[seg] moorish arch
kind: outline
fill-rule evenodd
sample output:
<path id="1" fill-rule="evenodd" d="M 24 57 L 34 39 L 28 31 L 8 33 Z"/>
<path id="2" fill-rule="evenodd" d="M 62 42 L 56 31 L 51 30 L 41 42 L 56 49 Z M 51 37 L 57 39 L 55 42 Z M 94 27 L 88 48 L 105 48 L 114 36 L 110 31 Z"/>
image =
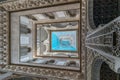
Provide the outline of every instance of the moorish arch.
<path id="1" fill-rule="evenodd" d="M 95 58 L 92 64 L 92 70 L 91 75 L 92 73 L 91 80 L 100 80 L 100 71 L 102 63 L 104 63 L 104 60 L 100 58 L 96 57 L 98 58 Z"/>
<path id="2" fill-rule="evenodd" d="M 112 70 L 109 66 L 109 63 L 103 59 L 99 57 L 96 57 L 93 61 L 92 66 L 92 70 L 91 75 L 92 73 L 91 80 L 119 80 L 120 79 L 119 74 L 118 74 Z"/>

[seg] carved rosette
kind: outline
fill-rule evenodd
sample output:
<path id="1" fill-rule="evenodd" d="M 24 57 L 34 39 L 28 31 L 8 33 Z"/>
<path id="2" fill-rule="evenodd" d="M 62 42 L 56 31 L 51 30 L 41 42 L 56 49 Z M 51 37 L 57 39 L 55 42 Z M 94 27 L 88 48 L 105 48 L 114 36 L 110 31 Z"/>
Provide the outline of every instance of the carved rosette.
<path id="1" fill-rule="evenodd" d="M 0 7 L 3 9 L 0 9 L 0 44 L 1 42 L 0 47 L 0 63 L 1 61 L 0 65 L 1 69 L 5 70 L 3 71 L 8 71 L 17 72 L 23 74 L 25 73 L 26 74 L 34 75 L 43 76 L 47 78 L 53 78 L 50 80 L 56 80 L 56 79 L 61 80 L 65 80 L 63 79 L 70 80 L 79 80 L 80 78 L 80 72 L 76 71 L 63 70 L 55 69 L 50 69 L 35 67 L 22 66 L 16 65 L 9 65 L 8 62 L 9 64 L 8 58 L 9 60 L 9 24 L 8 22 L 9 18 L 8 13 L 11 11 L 17 11 L 21 10 L 37 8 L 51 6 L 61 4 L 79 2 L 79 0 L 16 0 L 14 1 L 2 3 L 0 3 L 1 6 Z M 83 1 L 83 3 L 82 3 L 84 7 L 83 8 L 84 13 L 83 11 L 82 15 L 83 16 L 82 18 L 82 27 L 83 27 L 82 29 L 84 33 L 85 30 L 85 20 L 86 22 L 85 17 L 87 15 L 83 14 L 87 11 L 85 11 L 85 6 L 86 4 L 84 0 Z M 85 41 L 85 37 L 83 37 L 84 40 L 82 41 Z M 82 36 L 85 36 L 83 32 Z M 84 45 L 85 44 L 81 45 L 84 46 Z M 84 47 L 83 50 L 84 52 Z M 53 79 L 54 77 L 55 79 Z"/>

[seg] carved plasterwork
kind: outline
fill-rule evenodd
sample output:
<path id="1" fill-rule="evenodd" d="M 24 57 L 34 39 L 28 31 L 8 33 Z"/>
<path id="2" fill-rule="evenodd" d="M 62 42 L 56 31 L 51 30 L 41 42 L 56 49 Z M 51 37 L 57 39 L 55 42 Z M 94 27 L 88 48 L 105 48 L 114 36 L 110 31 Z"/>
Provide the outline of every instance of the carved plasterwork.
<path id="1" fill-rule="evenodd" d="M 82 47 L 81 48 L 82 52 L 81 50 L 82 55 L 81 53 L 82 61 L 81 60 L 82 67 L 81 65 L 83 74 L 85 74 L 86 70 L 85 72 L 86 66 L 85 62 L 86 64 L 86 54 L 85 41 L 86 34 L 87 22 L 87 15 L 86 17 L 87 13 L 87 0 L 80 0 L 82 1 L 81 12 L 81 29 L 82 27 L 81 32 L 81 38 L 82 36 L 81 43 L 82 43 L 81 45 Z M 84 76 L 85 78 L 85 75 Z"/>
<path id="2" fill-rule="evenodd" d="M 5 54 L 8 54 L 8 36 L 7 32 L 9 32 L 8 29 L 8 25 L 7 27 L 8 23 L 7 25 L 8 21 L 7 13 L 8 12 L 4 11 L 5 10 L 1 8 L 0 13 L 0 54 L 1 52 L 0 56 L 0 60 L 1 64 L 0 62 L 2 68 L 4 64 L 5 65 L 6 65 L 8 61 L 7 58 L 9 57 Z"/>
<path id="3" fill-rule="evenodd" d="M 93 51 L 93 50 L 87 49 L 87 80 L 93 80 L 94 77 L 94 80 L 100 79 L 98 78 L 100 76 L 97 74 L 100 71 L 100 69 L 103 62 L 104 62 L 109 65 L 110 68 L 112 69 L 113 71 L 115 71 L 115 68 L 114 67 L 115 64 L 105 57 L 96 52 L 96 51 Z M 93 78 L 91 79 L 91 77 Z M 97 61 L 97 62 L 96 61 Z M 92 76 L 93 76 L 93 77 Z M 95 77 L 96 76 L 96 77 Z"/>
<path id="4" fill-rule="evenodd" d="M 99 50 L 102 51 L 107 54 L 117 57 L 119 57 L 120 56 L 119 52 L 120 54 L 120 45 L 119 47 L 120 43 L 119 42 L 120 38 L 119 40 L 120 33 L 119 35 L 120 27 L 119 29 L 120 24 L 119 19 L 120 21 L 120 17 L 117 18 L 109 23 L 105 25 L 104 26 L 97 29 L 92 33 L 88 35 L 87 36 L 86 41 L 86 45 L 88 48 L 93 47 L 95 48 L 93 49 L 97 49 L 98 52 Z M 102 53 L 101 51 L 100 53 Z M 88 47 L 89 46 L 91 47 Z"/>
<path id="5" fill-rule="evenodd" d="M 57 5 L 61 4 L 68 3 L 78 2 L 80 0 L 18 0 L 14 1 L 7 3 L 2 4 L 3 7 L 8 11 L 13 11 L 25 9 L 37 8 L 42 7 L 50 6 Z"/>
<path id="6" fill-rule="evenodd" d="M 12 66 L 9 65 L 4 68 L 2 69 L 5 70 L 7 69 L 7 71 L 14 71 L 19 73 L 23 73 L 31 75 L 36 75 L 34 76 L 39 75 L 40 75 L 40 76 L 48 78 L 48 77 L 53 78 L 67 79 L 71 79 L 69 80 L 73 79 L 78 80 L 79 76 L 79 73 L 74 71 L 70 71 L 62 70 L 52 69 L 40 68 L 32 67 L 24 66 L 20 66 L 10 65 Z"/>
<path id="7" fill-rule="evenodd" d="M 30 9 L 44 7 L 56 5 L 61 4 L 79 2 L 79 0 L 17 0 L 13 1 L 4 3 L 0 3 L 0 8 L 1 6 L 0 11 L 0 63 L 1 61 L 0 66 L 1 64 L 0 68 L 5 71 L 9 71 L 16 72 L 22 74 L 26 74 L 42 76 L 49 78 L 47 77 L 56 78 L 56 77 L 60 80 L 64 79 L 69 80 L 79 80 L 80 78 L 80 72 L 74 71 L 64 70 L 54 69 L 50 69 L 35 67 L 22 66 L 16 65 L 10 65 L 9 62 L 9 12 L 12 11 L 17 11 L 26 9 Z M 83 10 L 82 17 L 82 34 L 83 32 L 82 36 L 84 36 L 82 42 L 83 44 L 85 40 L 85 29 L 86 17 L 85 19 L 86 13 L 85 15 L 86 11 L 86 2 L 83 0 L 82 7 L 83 5 L 82 10 Z M 82 52 L 84 55 L 84 49 L 83 47 L 83 52 Z M 84 47 L 84 44 L 81 45 Z"/>
<path id="8" fill-rule="evenodd" d="M 93 66 L 92 62 L 93 63 L 95 59 L 99 59 L 108 64 L 110 68 L 114 71 L 115 71 L 115 63 L 113 59 L 105 56 L 104 57 L 103 53 L 104 51 L 106 53 L 106 54 L 111 55 L 116 57 L 116 60 L 119 56 L 120 58 L 120 46 L 118 45 L 120 45 L 119 41 L 120 43 L 119 39 L 120 41 L 119 35 L 120 37 L 119 32 L 120 32 L 119 25 L 120 27 L 119 19 L 120 19 L 119 17 L 116 19 L 112 21 L 107 24 L 103 25 L 100 25 L 98 29 L 95 29 L 95 25 L 93 19 L 93 0 L 87 0 L 88 4 L 87 6 L 88 10 L 87 9 L 88 13 L 87 15 L 88 19 L 88 21 L 87 28 L 88 26 L 88 31 L 92 33 L 88 33 L 88 35 L 87 36 L 91 34 L 93 34 L 94 34 L 94 31 L 96 31 L 96 33 L 93 37 L 93 35 L 92 36 L 90 41 L 90 37 L 89 36 L 89 41 L 87 42 L 88 37 L 87 39 L 86 37 L 86 46 L 89 45 L 93 44 L 92 46 L 94 45 L 95 46 L 93 50 L 92 47 L 90 50 L 90 46 L 88 49 L 87 47 L 87 57 L 86 55 L 87 59 L 87 76 L 88 80 L 91 80 L 91 70 L 92 72 L 91 67 Z M 100 48 L 101 47 L 101 48 L 105 50 L 102 50 L 103 52 L 101 52 L 99 52 L 99 53 L 94 50 L 95 48 L 99 48 L 98 50 L 100 50 Z M 97 32 L 101 29 L 101 31 L 102 32 L 98 32 L 100 33 Z M 107 46 L 111 49 L 109 49 L 105 46 Z M 100 62 L 96 63 L 99 64 L 99 63 Z M 101 28 L 102 28 L 103 28 L 102 30 Z M 99 46 L 100 46 L 100 47 L 97 47 Z M 96 78 L 95 80 L 97 80 Z"/>

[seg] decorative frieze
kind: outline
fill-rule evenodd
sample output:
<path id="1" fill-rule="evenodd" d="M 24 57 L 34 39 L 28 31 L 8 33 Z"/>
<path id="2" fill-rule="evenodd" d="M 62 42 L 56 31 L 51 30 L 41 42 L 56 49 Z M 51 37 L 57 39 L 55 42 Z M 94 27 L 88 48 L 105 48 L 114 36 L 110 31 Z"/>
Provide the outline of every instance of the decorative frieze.
<path id="1" fill-rule="evenodd" d="M 72 79 L 77 80 L 79 78 L 80 74 L 78 72 L 74 71 L 67 71 L 63 70 L 65 71 L 61 70 L 53 69 L 39 68 L 24 66 L 17 66 L 13 65 L 15 66 L 11 65 L 9 65 L 4 68 L 2 69 L 5 70 L 10 71 L 14 71 L 20 73 L 25 73 L 26 74 L 40 76 L 38 75 L 48 78 L 49 77 L 53 77 L 54 79 L 54 77 L 63 79 L 74 80 Z"/>
<path id="2" fill-rule="evenodd" d="M 55 5 L 67 3 L 69 3 L 73 2 L 71 3 L 76 2 L 80 0 L 15 0 L 17 1 L 13 1 L 6 3 L 2 4 L 3 7 L 8 11 L 13 11 L 27 9 L 41 7 L 51 6 L 52 4 L 52 6 Z"/>

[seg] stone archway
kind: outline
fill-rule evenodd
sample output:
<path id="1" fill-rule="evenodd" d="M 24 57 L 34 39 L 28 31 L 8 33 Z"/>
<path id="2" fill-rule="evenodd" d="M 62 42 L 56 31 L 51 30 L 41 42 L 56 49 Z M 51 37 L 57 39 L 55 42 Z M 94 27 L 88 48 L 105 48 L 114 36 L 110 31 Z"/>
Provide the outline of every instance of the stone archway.
<path id="1" fill-rule="evenodd" d="M 95 59 L 92 64 L 92 73 L 91 80 L 120 80 L 120 74 L 118 74 L 111 70 L 109 66 L 106 62 L 107 61 L 105 61 L 102 59 L 98 57 L 96 58 Z"/>
<path id="2" fill-rule="evenodd" d="M 92 66 L 92 71 L 91 75 L 92 73 L 91 80 L 100 80 L 100 72 L 101 66 L 104 61 L 105 60 L 97 58 L 93 61 Z"/>

